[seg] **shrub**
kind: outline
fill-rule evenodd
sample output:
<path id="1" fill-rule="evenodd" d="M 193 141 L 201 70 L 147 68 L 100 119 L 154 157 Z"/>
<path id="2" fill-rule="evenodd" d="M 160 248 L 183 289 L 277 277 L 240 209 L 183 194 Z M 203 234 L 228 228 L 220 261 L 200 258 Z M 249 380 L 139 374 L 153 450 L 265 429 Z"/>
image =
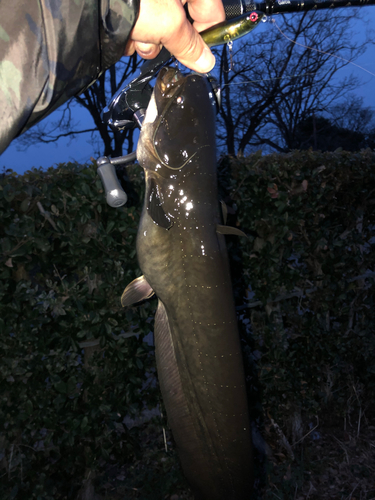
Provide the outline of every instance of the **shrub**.
<path id="1" fill-rule="evenodd" d="M 144 397 L 152 405 L 156 405 L 156 395 L 150 387 L 140 394 L 146 374 L 154 365 L 151 348 L 141 340 L 150 330 L 148 320 L 153 306 L 152 302 L 124 312 L 119 299 L 125 286 L 140 273 L 136 262 L 135 243 L 139 214 L 136 206 L 115 210 L 107 206 L 95 167 L 69 164 L 45 172 L 34 170 L 21 177 L 12 174 L 3 177 L 0 187 L 1 220 L 0 235 L 1 248 L 0 295 L 1 390 L 0 425 L 3 430 L 0 443 L 2 474 L 0 498 L 34 498 L 53 499 L 70 497 L 81 485 L 89 473 L 93 478 L 106 464 L 127 459 L 137 452 L 137 440 L 122 422 L 125 415 L 134 415 L 142 409 Z"/>
<path id="2" fill-rule="evenodd" d="M 126 284 L 141 274 L 136 260 L 135 242 L 140 212 L 139 202 L 117 210 L 107 207 L 95 165 L 83 166 L 68 164 L 45 172 L 34 170 L 21 177 L 11 174 L 0 179 L 0 234 L 1 256 L 0 279 L 0 426 L 0 497 L 51 500 L 75 497 L 83 483 L 100 477 L 108 465 L 129 461 L 139 452 L 138 428 L 129 429 L 123 423 L 124 415 L 136 416 L 147 401 L 150 408 L 156 406 L 160 391 L 145 384 L 147 373 L 154 370 L 153 349 L 142 340 L 152 327 L 155 301 L 123 311 L 119 299 Z M 241 264 L 242 273 L 234 278 L 236 303 L 246 302 L 240 313 L 250 311 L 252 338 L 242 329 L 247 376 L 253 389 L 257 385 L 254 380 L 258 375 L 264 412 L 284 425 L 295 443 L 307 418 L 330 406 L 337 414 L 346 414 L 354 404 L 353 387 L 359 405 L 372 400 L 375 380 L 374 294 L 375 156 L 371 151 L 322 153 L 307 151 L 283 155 L 253 155 L 245 159 L 223 158 L 220 167 L 220 181 L 235 202 L 229 215 L 238 207 L 238 222 L 250 238 L 228 244 L 235 268 Z M 142 194 L 143 182 L 139 167 L 127 167 L 135 191 Z M 240 285 L 245 281 L 248 288 L 245 300 Z M 252 399 L 252 415 L 260 411 Z M 231 179 L 222 174 L 230 172 Z"/>
<path id="3" fill-rule="evenodd" d="M 281 155 L 253 155 L 244 160 L 230 159 L 223 160 L 232 171 L 231 195 L 238 206 L 239 222 L 242 228 L 251 235 L 247 241 L 241 241 L 244 273 L 248 282 L 254 344 L 263 394 L 263 408 L 277 418 L 287 421 L 294 411 L 316 414 L 323 405 L 334 403 L 336 411 L 344 412 L 353 383 L 363 385 L 369 394 L 373 394 L 375 381 L 374 276 L 375 251 L 375 154 L 368 150 L 356 154 L 340 151 L 325 153 L 307 151 Z"/>

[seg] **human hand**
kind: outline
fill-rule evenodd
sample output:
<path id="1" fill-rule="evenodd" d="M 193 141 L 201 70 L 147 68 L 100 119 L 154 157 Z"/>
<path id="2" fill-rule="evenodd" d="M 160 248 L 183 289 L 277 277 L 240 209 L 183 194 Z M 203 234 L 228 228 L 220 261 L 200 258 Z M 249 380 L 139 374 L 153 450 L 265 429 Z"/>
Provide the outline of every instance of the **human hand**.
<path id="1" fill-rule="evenodd" d="M 140 10 L 138 19 L 131 33 L 130 38 L 125 50 L 125 55 L 131 55 L 136 51 L 143 59 L 152 59 L 157 56 L 163 46 L 184 65 L 193 70 L 201 73 L 205 73 L 211 70 L 215 64 L 215 58 L 208 47 L 198 33 L 216 24 L 225 20 L 224 8 L 221 0 L 140 0 Z M 187 19 L 183 6 L 187 1 L 189 6 L 189 14 L 194 21 L 193 26 Z"/>

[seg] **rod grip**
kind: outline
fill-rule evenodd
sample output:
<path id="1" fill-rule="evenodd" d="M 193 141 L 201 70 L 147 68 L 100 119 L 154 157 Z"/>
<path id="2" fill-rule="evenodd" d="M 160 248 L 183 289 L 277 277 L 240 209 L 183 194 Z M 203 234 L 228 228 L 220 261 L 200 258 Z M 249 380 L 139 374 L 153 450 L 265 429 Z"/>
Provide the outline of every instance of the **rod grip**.
<path id="1" fill-rule="evenodd" d="M 244 5 L 241 0 L 223 0 L 223 4 L 226 16 L 227 21 L 228 20 L 241 16 L 242 14 L 246 12 L 244 9 Z"/>

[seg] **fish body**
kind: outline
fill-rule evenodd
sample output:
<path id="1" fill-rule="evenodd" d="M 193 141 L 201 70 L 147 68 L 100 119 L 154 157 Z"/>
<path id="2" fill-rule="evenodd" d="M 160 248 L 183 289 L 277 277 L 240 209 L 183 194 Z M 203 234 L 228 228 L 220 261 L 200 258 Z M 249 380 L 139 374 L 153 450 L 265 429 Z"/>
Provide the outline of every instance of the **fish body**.
<path id="1" fill-rule="evenodd" d="M 146 193 L 137 239 L 137 256 L 144 276 L 132 282 L 125 290 L 121 301 L 125 306 L 155 294 L 158 298 L 154 335 L 158 376 L 169 423 L 176 443 L 183 470 L 195 495 L 195 500 L 249 500 L 252 486 L 252 467 L 251 436 L 242 357 L 224 236 L 216 231 L 221 222 L 217 189 L 215 135 L 215 107 L 206 78 L 196 75 L 183 76 L 174 68 L 163 68 L 159 74 L 138 142 L 137 158 L 145 173 Z"/>

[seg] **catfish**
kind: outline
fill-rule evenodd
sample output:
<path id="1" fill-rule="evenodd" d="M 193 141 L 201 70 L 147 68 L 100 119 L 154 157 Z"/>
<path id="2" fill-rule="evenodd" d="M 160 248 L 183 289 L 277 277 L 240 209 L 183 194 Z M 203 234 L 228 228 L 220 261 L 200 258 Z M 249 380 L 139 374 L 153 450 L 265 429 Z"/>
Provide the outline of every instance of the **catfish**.
<path id="1" fill-rule="evenodd" d="M 143 275 L 127 286 L 122 296 L 122 306 L 129 306 L 157 294 L 158 304 L 155 319 L 154 335 L 157 372 L 168 420 L 177 448 L 183 471 L 197 500 L 249 500 L 253 482 L 251 433 L 243 363 L 224 234 L 238 231 L 223 225 L 217 187 L 215 127 L 216 105 L 212 90 L 205 76 L 194 74 L 183 76 L 177 68 L 167 67 L 160 71 L 146 113 L 137 148 L 138 163 L 144 168 L 146 189 L 144 203 L 137 236 L 137 256 Z"/>

